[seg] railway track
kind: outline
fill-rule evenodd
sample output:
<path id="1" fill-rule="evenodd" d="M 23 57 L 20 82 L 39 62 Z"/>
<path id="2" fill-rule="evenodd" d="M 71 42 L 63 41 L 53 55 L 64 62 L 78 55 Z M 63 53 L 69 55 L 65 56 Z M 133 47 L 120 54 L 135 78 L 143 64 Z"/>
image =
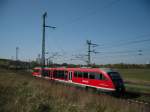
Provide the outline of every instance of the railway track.
<path id="1" fill-rule="evenodd" d="M 150 103 L 148 102 L 138 100 L 128 99 L 127 98 L 128 103 L 134 103 L 141 104 L 145 105 L 150 106 Z"/>
<path id="2" fill-rule="evenodd" d="M 146 93 L 142 93 L 138 92 L 140 93 L 136 92 L 128 92 L 130 91 L 126 92 L 124 97 L 122 98 L 125 99 L 129 102 L 127 103 L 135 103 L 139 104 L 148 105 L 150 106 L 150 101 L 145 101 L 144 99 L 142 100 L 136 99 L 139 97 L 141 97 L 150 98 L 150 94 Z"/>
<path id="3" fill-rule="evenodd" d="M 136 98 L 143 96 L 148 97 L 150 98 L 150 94 L 144 93 L 140 93 L 130 92 L 126 92 L 126 95 L 121 97 L 112 96 L 118 99 L 122 100 L 130 104 L 134 104 L 143 105 L 149 108 L 150 110 L 150 100 L 149 102 L 142 100 L 137 100 Z M 97 95 L 101 95 L 108 96 L 108 94 L 101 92 L 101 93 L 94 90 L 81 89 L 79 90 L 86 91 L 87 91 L 93 94 Z M 74 89 L 78 89 L 80 88 L 76 88 Z"/>

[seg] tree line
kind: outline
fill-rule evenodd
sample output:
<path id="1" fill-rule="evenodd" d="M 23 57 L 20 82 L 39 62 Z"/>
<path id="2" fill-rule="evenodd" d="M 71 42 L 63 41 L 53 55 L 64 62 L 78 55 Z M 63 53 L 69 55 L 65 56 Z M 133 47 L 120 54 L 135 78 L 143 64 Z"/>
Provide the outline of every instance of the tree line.
<path id="1" fill-rule="evenodd" d="M 80 64 L 72 64 L 64 63 L 60 64 L 56 63 L 52 63 L 46 66 L 47 67 L 75 67 L 73 68 L 77 67 L 75 68 L 80 67 L 85 67 L 100 68 L 113 68 L 128 69 L 150 69 L 150 64 L 127 64 L 123 63 L 113 64 L 93 64 L 86 66 L 88 65 Z M 34 61 L 27 62 L 23 61 L 16 61 L 8 59 L 0 59 L 0 67 L 6 68 L 9 69 L 19 69 L 17 70 L 24 69 L 33 69 L 35 67 L 39 67 L 41 66 L 38 62 Z"/>

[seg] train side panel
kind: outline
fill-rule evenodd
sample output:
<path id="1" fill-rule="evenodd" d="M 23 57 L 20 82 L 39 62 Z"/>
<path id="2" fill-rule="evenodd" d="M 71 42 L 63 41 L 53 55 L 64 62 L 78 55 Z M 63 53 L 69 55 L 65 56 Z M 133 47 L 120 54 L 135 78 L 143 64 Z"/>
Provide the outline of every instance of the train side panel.
<path id="1" fill-rule="evenodd" d="M 77 84 L 81 86 L 90 87 L 99 89 L 110 92 L 116 91 L 120 86 L 118 86 L 120 83 L 114 81 L 110 75 L 106 72 L 102 70 L 98 69 L 93 69 L 73 68 L 45 68 L 44 71 L 46 75 L 42 76 L 48 79 L 55 80 L 63 82 Z M 35 68 L 33 73 L 31 74 L 34 76 L 41 77 L 41 69 L 39 68 Z"/>
<path id="2" fill-rule="evenodd" d="M 41 77 L 41 68 L 34 68 L 32 74 L 32 75 L 37 77 Z"/>
<path id="3" fill-rule="evenodd" d="M 83 70 L 78 71 L 78 74 L 77 71 L 74 71 L 74 76 L 72 80 L 73 82 L 89 87 L 87 86 L 92 87 L 99 89 L 102 89 L 108 91 L 114 91 L 115 89 L 113 84 L 112 83 L 111 79 L 103 74 L 98 70 L 97 71 L 89 70 L 88 69 L 86 70 L 83 71 Z"/>

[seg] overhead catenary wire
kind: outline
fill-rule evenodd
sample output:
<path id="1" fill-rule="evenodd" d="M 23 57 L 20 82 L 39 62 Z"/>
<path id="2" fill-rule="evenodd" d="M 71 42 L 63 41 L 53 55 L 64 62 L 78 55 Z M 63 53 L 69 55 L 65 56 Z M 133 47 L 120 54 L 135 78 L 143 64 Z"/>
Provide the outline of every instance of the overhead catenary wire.
<path id="1" fill-rule="evenodd" d="M 136 49 L 128 50 L 124 50 L 120 51 L 122 50 L 117 51 L 113 51 L 107 52 L 109 51 L 105 52 L 107 51 L 103 51 L 99 54 L 111 54 L 109 53 L 114 54 L 118 54 L 131 53 L 143 52 L 150 51 L 150 48 L 139 48 L 141 49 Z"/>
<path id="2" fill-rule="evenodd" d="M 102 7 L 101 6 L 98 11 L 97 9 L 95 10 L 90 11 L 85 13 L 87 14 L 84 14 L 75 18 L 70 21 L 71 22 L 65 23 L 60 25 L 61 27 L 58 26 L 59 29 L 64 30 L 63 27 L 71 25 L 79 21 L 84 20 L 85 20 L 86 17 L 86 20 L 88 16 L 89 17 L 98 13 L 101 13 L 99 12 L 106 8 L 108 8 L 112 6 L 121 1 L 122 0 L 114 0 L 108 3 Z M 90 9 L 91 9 L 91 8 L 90 7 Z"/>
<path id="3" fill-rule="evenodd" d="M 135 49 L 126 50 L 108 51 L 102 50 L 104 51 L 99 52 L 100 55 L 98 55 L 102 58 L 103 57 L 114 57 L 118 58 L 119 55 L 119 57 L 134 56 L 143 55 L 143 51 L 146 52 L 144 51 L 149 51 L 150 49 L 148 48 L 138 48 L 140 49 L 136 48 L 137 49 L 133 48 Z M 139 43 L 150 41 L 150 39 L 141 39 L 143 40 L 138 40 L 130 41 L 129 43 L 129 40 L 127 46 L 130 42 L 130 44 L 134 44 Z M 87 55 L 82 55 L 84 54 L 80 55 L 76 55 L 75 59 L 76 57 L 76 61 L 78 57 L 78 60 L 84 60 Z"/>
<path id="4" fill-rule="evenodd" d="M 145 43 L 149 41 L 150 41 L 149 39 L 144 39 L 140 40 L 136 40 L 124 42 L 119 42 L 116 44 L 115 42 L 115 45 L 105 46 L 106 45 L 100 46 L 100 49 L 104 49 L 109 48 L 107 49 L 111 48 L 109 49 L 115 48 L 119 46 L 120 48 L 120 46 L 124 47 L 122 46 L 127 46 L 135 44 Z M 77 21 L 79 21 L 83 19 L 84 18 L 94 14 L 94 13 L 98 13 L 93 11 L 91 12 L 86 14 L 88 15 L 84 15 L 80 17 L 75 18 L 75 19 L 67 24 L 67 25 L 75 23 Z M 110 6 L 113 5 L 113 4 L 118 2 L 119 1 L 121 0 L 114 0 L 114 2 L 110 3 Z M 122 51 L 118 52 L 117 51 L 115 52 L 114 50 L 114 55 L 116 53 L 120 54 L 118 53 L 126 53 L 124 52 L 120 52 Z M 109 6 L 108 4 L 107 8 Z M 91 13 L 93 12 L 93 14 Z M 105 51 L 104 53 L 106 53 Z"/>
<path id="5" fill-rule="evenodd" d="M 133 38 L 134 40 L 129 39 L 131 40 L 120 40 L 116 42 L 110 43 L 112 42 L 104 44 L 100 47 L 103 48 L 111 48 L 111 49 L 119 46 L 119 47 L 133 45 L 134 44 L 138 44 L 146 42 L 144 43 L 146 43 L 150 41 L 150 38 L 146 38 L 142 39 L 139 40 L 140 36 L 141 38 L 146 37 L 150 37 L 150 34 L 145 34 L 147 35 L 142 35 L 134 37 Z M 134 39 L 134 38 L 138 38 L 139 39 Z"/>
<path id="6" fill-rule="evenodd" d="M 69 23 L 67 24 L 72 24 L 80 20 L 87 18 L 89 16 L 93 15 L 97 13 L 99 13 L 100 10 L 94 10 L 90 12 L 89 12 L 86 14 L 78 17 L 73 20 Z M 101 7 L 101 10 L 107 8 L 108 8 L 115 4 L 119 2 L 121 0 L 114 0 L 112 1 L 104 6 L 105 7 Z"/>

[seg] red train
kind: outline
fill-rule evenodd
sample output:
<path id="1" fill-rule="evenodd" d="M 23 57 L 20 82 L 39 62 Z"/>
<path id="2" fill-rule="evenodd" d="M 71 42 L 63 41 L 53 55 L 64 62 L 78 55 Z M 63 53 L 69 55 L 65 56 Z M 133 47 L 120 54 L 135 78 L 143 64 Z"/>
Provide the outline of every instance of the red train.
<path id="1" fill-rule="evenodd" d="M 119 73 L 118 72 L 113 70 L 114 69 L 103 68 L 99 69 L 101 68 L 44 68 L 43 73 L 44 74 L 43 77 L 47 78 L 47 79 L 59 81 L 67 83 L 71 83 L 76 84 L 81 86 L 95 88 L 106 92 L 119 93 L 124 93 L 125 91 L 125 89 L 123 81 Z M 32 73 L 33 76 L 41 77 L 41 68 L 37 68 L 39 67 L 33 69 L 35 70 Z"/>

